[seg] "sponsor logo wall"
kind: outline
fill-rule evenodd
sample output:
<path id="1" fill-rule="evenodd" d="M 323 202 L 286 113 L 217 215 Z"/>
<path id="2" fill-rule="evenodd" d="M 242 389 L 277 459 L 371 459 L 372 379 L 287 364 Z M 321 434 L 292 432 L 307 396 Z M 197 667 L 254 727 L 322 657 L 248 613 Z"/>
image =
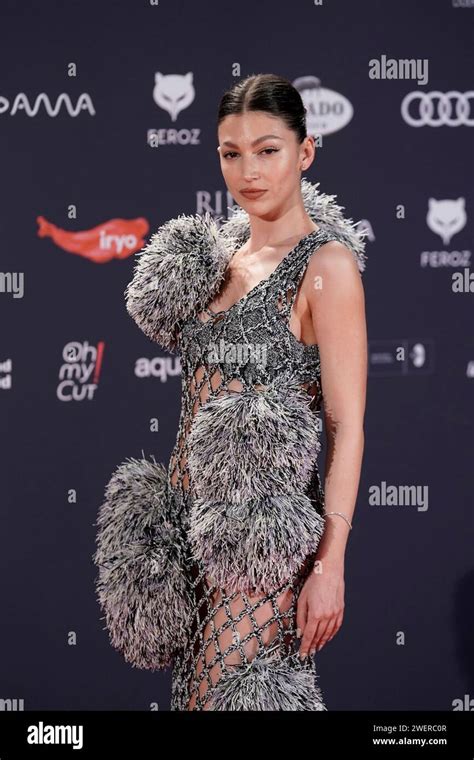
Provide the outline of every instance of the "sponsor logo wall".
<path id="1" fill-rule="evenodd" d="M 145 337 L 126 312 L 124 294 L 137 254 L 160 224 L 176 215 L 210 212 L 220 225 L 236 205 L 223 182 L 217 155 L 216 116 L 221 95 L 234 81 L 251 73 L 275 71 L 291 79 L 307 107 L 307 125 L 316 142 L 316 160 L 304 176 L 336 199 L 367 234 L 367 269 L 364 275 L 369 344 L 368 393 L 363 470 L 347 559 L 347 616 L 339 635 L 319 654 L 319 671 L 329 710 L 473 710 L 472 685 L 472 487 L 474 360 L 473 176 L 474 4 L 458 0 L 397 4 L 316 3 L 294 8 L 243 3 L 237 12 L 260 34 L 272 25 L 272 45 L 250 45 L 222 6 L 215 14 L 187 1 L 183 6 L 81 3 L 74 22 L 65 27 L 69 7 L 53 2 L 41 7 L 41 17 L 4 13 L 0 92 L 2 264 L 0 274 L 0 402 L 3 416 L 2 605 L 5 615 L 0 642 L 5 653 L 0 682 L 0 710 L 68 709 L 109 710 L 169 710 L 167 674 L 134 671 L 109 644 L 93 588 L 94 521 L 112 470 L 127 457 L 146 455 L 167 463 L 178 428 L 181 362 Z M 241 351 L 242 347 L 214 345 L 212 351 Z"/>

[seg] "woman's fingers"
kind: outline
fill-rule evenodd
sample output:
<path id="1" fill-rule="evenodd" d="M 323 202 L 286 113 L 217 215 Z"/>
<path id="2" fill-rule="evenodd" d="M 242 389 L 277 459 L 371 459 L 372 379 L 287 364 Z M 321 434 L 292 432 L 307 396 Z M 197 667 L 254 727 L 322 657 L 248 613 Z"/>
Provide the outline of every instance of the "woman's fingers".
<path id="1" fill-rule="evenodd" d="M 325 631 L 322 632 L 321 635 L 315 637 L 312 643 L 311 652 L 319 651 L 322 647 L 332 639 L 341 627 L 343 618 L 343 612 L 341 612 L 331 620 L 330 620 Z"/>
<path id="2" fill-rule="evenodd" d="M 316 636 L 318 636 L 322 626 L 325 626 L 325 623 L 313 616 L 309 616 L 304 631 L 299 653 L 302 659 L 308 655 L 312 642 Z"/>
<path id="3" fill-rule="evenodd" d="M 296 620 L 297 630 L 297 637 L 299 638 L 302 634 L 305 628 L 307 620 L 308 605 L 307 600 L 307 596 L 303 591 L 298 599 L 297 608 Z"/>
<path id="4" fill-rule="evenodd" d="M 321 649 L 329 640 L 335 632 L 337 620 L 336 616 L 334 618 L 329 620 L 327 624 L 323 630 L 318 631 L 318 635 L 314 638 L 312 643 L 310 652 L 313 654 L 317 651 Z"/>
<path id="5" fill-rule="evenodd" d="M 305 587 L 300 595 L 297 606 L 296 622 L 297 626 L 297 636 L 302 638 L 299 653 L 301 659 L 314 654 L 322 648 L 328 641 L 332 639 L 342 625 L 344 610 L 343 593 L 341 598 L 340 580 L 338 575 L 333 577 L 329 575 L 329 586 Z"/>
<path id="6" fill-rule="evenodd" d="M 342 610 L 337 617 L 336 622 L 335 628 L 334 630 L 328 639 L 328 641 L 330 641 L 338 631 L 342 625 L 344 613 Z"/>

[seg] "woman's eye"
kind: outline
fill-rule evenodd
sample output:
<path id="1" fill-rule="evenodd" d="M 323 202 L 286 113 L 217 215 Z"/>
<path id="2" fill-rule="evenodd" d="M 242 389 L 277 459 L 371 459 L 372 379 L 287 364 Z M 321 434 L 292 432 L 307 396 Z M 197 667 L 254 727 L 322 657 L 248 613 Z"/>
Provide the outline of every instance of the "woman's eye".
<path id="1" fill-rule="evenodd" d="M 261 151 L 261 153 L 269 154 L 280 151 L 278 150 L 280 149 L 271 148 L 266 148 Z M 237 155 L 237 153 L 235 152 L 230 151 L 224 154 L 224 158 L 228 158 Z"/>

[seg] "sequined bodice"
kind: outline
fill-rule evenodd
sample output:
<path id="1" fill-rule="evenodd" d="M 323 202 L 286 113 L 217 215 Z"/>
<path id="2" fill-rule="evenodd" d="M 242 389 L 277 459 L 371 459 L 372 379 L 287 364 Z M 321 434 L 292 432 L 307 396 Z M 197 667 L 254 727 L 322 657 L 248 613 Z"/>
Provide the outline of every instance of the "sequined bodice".
<path id="1" fill-rule="evenodd" d="M 305 345 L 297 339 L 289 327 L 291 311 L 295 300 L 298 286 L 312 252 L 323 243 L 330 239 L 330 235 L 322 230 L 317 230 L 304 237 L 268 277 L 261 281 L 246 295 L 228 309 L 214 313 L 205 309 L 206 319 L 195 316 L 186 321 L 182 329 L 181 356 L 184 363 L 185 375 L 203 362 L 211 369 L 217 367 L 226 381 L 239 377 L 247 386 L 269 382 L 282 372 L 296 373 L 303 380 L 314 379 L 320 375 L 319 350 L 317 344 Z"/>
<path id="2" fill-rule="evenodd" d="M 334 237 L 328 232 L 320 229 L 305 235 L 284 258 L 268 277 L 259 282 L 250 292 L 226 310 L 213 312 L 207 307 L 198 315 L 194 314 L 181 324 L 179 349 L 182 367 L 182 407 L 178 442 L 170 466 L 173 486 L 179 481 L 187 488 L 185 439 L 193 418 L 201 406 L 210 398 L 231 392 L 239 392 L 248 388 L 261 389 L 276 380 L 288 378 L 306 389 L 313 396 L 315 409 L 319 410 L 322 398 L 320 378 L 320 360 L 318 344 L 306 345 L 297 339 L 289 327 L 292 308 L 312 253 Z"/>

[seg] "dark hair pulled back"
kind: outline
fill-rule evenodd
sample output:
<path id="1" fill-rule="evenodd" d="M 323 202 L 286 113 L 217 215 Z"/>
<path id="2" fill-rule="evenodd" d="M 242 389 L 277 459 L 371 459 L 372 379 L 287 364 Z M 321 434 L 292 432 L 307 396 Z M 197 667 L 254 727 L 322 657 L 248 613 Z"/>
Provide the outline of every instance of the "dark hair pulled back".
<path id="1" fill-rule="evenodd" d="M 229 115 L 240 115 L 250 111 L 263 111 L 282 119 L 288 128 L 295 132 L 298 143 L 302 143 L 307 135 L 306 124 L 306 109 L 300 94 L 290 81 L 284 77 L 273 74 L 255 74 L 238 81 L 229 90 L 225 92 L 219 104 L 217 126 Z"/>

